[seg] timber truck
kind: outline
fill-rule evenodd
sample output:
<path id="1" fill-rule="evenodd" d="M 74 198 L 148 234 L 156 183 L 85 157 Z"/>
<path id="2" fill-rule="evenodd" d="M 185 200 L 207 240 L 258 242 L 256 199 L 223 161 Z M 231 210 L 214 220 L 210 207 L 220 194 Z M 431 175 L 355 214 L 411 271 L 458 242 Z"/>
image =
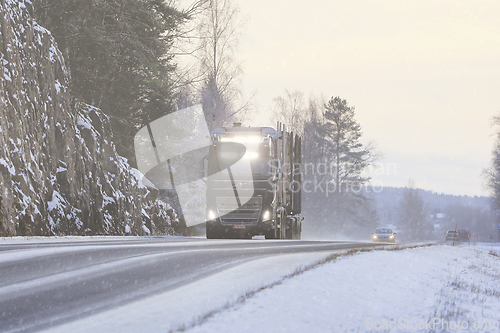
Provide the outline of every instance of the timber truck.
<path id="1" fill-rule="evenodd" d="M 270 127 L 243 127 L 238 122 L 232 127 L 223 127 L 214 129 L 211 134 L 211 145 L 208 156 L 203 161 L 204 178 L 207 185 L 206 198 L 206 235 L 208 239 L 235 238 L 251 238 L 257 235 L 264 235 L 266 239 L 300 239 L 302 230 L 301 203 L 302 180 L 301 137 L 291 132 L 287 132 L 285 125 L 278 122 L 276 130 Z"/>

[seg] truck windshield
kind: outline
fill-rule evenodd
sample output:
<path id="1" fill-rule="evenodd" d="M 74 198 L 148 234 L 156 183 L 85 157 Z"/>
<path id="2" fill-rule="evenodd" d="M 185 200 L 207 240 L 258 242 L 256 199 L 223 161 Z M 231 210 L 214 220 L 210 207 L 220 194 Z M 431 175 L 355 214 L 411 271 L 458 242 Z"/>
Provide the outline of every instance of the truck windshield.
<path id="1" fill-rule="evenodd" d="M 269 146 L 262 143 L 249 143 L 243 144 L 232 142 L 217 142 L 211 150 L 209 158 L 209 174 L 214 174 L 227 168 L 234 164 L 241 159 L 248 159 L 251 165 L 252 175 L 259 178 L 269 178 L 271 170 L 270 163 L 270 150 Z"/>

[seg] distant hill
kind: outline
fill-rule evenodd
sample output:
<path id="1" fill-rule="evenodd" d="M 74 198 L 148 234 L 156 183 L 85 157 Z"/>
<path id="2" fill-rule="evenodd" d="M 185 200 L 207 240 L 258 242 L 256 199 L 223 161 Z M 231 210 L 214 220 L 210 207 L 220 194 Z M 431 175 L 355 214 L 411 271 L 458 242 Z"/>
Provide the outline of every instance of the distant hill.
<path id="1" fill-rule="evenodd" d="M 491 233 L 496 240 L 497 234 L 497 223 L 495 217 L 490 208 L 490 197 L 480 196 L 453 195 L 433 192 L 426 190 L 418 189 L 417 191 L 423 200 L 426 209 L 430 224 L 434 227 L 434 235 L 439 240 L 446 230 L 450 229 L 454 229 L 456 225 L 460 228 L 468 228 L 475 234 L 479 234 L 485 239 L 490 237 Z M 400 215 L 399 208 L 406 188 L 385 187 L 380 190 L 371 193 L 371 197 L 380 219 L 380 224 L 398 227 Z"/>

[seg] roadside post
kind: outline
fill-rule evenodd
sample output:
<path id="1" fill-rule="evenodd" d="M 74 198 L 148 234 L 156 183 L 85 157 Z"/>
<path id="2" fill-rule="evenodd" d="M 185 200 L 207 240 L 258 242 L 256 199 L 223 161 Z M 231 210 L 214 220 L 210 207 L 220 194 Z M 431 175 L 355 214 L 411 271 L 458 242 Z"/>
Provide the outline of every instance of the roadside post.
<path id="1" fill-rule="evenodd" d="M 452 246 L 454 246 L 455 242 L 455 240 L 457 233 L 457 223 L 456 225 L 454 235 L 453 242 Z"/>

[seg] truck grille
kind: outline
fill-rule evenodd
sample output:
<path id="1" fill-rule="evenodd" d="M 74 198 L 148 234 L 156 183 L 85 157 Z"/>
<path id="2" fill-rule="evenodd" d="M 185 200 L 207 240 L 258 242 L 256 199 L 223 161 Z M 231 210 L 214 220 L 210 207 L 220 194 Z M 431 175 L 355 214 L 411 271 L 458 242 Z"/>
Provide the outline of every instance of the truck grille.
<path id="1" fill-rule="evenodd" d="M 257 224 L 259 218 L 261 213 L 262 205 L 262 197 L 253 197 L 246 203 L 239 208 L 233 211 L 235 197 L 226 197 L 218 196 L 216 199 L 216 203 L 220 218 L 223 225 L 229 225 L 240 224 L 253 225 Z"/>

